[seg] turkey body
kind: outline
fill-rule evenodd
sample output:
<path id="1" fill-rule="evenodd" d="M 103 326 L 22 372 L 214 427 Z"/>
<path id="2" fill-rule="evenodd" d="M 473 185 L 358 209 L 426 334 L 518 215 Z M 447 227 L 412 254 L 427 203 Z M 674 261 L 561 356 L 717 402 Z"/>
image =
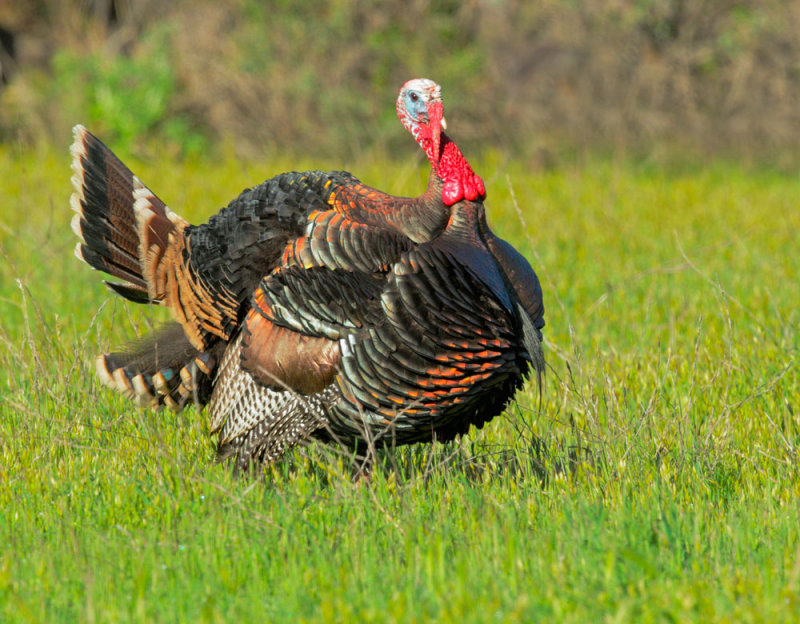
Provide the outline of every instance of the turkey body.
<path id="1" fill-rule="evenodd" d="M 448 204 L 448 178 L 434 167 L 426 192 L 418 198 L 397 198 L 367 186 L 347 172 L 284 173 L 242 193 L 204 225 L 192 226 L 167 208 L 96 137 L 77 126 L 73 148 L 73 228 L 81 239 L 75 253 L 86 263 L 125 281 L 108 286 L 131 301 L 169 305 L 176 321 L 126 351 L 101 355 L 96 364 L 102 380 L 145 405 L 181 408 L 189 401 L 209 406 L 212 432 L 219 433 L 219 455 L 233 458 L 240 469 L 276 460 L 290 447 L 309 438 L 340 442 L 350 449 L 450 439 L 499 415 L 532 370 L 541 376 L 544 364 L 541 342 L 543 311 L 540 283 L 525 258 L 489 230 L 481 192 L 470 191 L 471 178 L 465 177 L 466 196 Z"/>

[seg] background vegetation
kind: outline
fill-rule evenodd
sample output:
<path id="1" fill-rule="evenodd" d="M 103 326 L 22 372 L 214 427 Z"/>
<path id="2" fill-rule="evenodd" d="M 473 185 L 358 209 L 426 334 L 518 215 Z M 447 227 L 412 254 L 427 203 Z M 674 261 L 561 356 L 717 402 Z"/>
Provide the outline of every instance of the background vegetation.
<path id="1" fill-rule="evenodd" d="M 350 158 L 375 145 L 393 151 L 401 145 L 391 104 L 399 85 L 410 77 L 427 76 L 443 83 L 448 114 L 457 124 L 459 138 L 470 147 L 509 150 L 545 166 L 565 152 L 602 149 L 648 154 L 669 148 L 682 156 L 716 153 L 789 159 L 800 143 L 800 2 L 772 0 L 616 0 L 596 1 L 456 0 L 367 1 L 147 0 L 0 1 L 0 70 L 6 83 L 0 92 L 0 139 L 64 141 L 77 118 L 120 146 L 137 146 L 151 137 L 158 150 L 200 151 L 223 139 L 246 155 L 313 154 Z"/>
<path id="2" fill-rule="evenodd" d="M 98 2 L 0 3 L 3 85 L 0 98 L 0 540 L 0 620 L 9 622 L 322 621 L 796 622 L 800 614 L 800 386 L 798 372 L 800 181 L 791 170 L 796 144 L 797 4 L 744 2 L 470 3 L 255 3 Z M 141 410 L 97 384 L 93 355 L 149 330 L 165 316 L 110 296 L 97 275 L 71 257 L 75 238 L 69 229 L 69 127 L 80 120 L 101 135 L 169 205 L 195 223 L 204 220 L 243 188 L 287 169 L 348 168 L 366 182 L 398 194 L 419 194 L 428 174 L 391 110 L 396 88 L 412 75 L 428 75 L 444 83 L 449 127 L 487 183 L 490 224 L 531 259 L 545 290 L 547 374 L 541 396 L 532 382 L 503 416 L 454 444 L 417 446 L 385 454 L 370 483 L 352 484 L 350 457 L 331 446 L 299 449 L 257 481 L 237 479 L 215 458 L 205 413 Z"/>

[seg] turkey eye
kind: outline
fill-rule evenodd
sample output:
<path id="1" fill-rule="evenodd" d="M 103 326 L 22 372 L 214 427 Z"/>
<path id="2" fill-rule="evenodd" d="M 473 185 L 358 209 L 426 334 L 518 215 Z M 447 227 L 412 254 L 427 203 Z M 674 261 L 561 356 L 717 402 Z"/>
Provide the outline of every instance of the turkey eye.
<path id="1" fill-rule="evenodd" d="M 412 102 L 417 102 L 419 99 L 419 95 L 415 92 L 410 92 L 410 94 L 409 96 Z"/>

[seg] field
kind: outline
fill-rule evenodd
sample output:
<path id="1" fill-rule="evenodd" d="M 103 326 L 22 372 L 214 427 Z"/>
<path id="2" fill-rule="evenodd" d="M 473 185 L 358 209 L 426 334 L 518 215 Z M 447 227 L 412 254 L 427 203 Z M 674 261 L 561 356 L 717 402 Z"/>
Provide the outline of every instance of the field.
<path id="1" fill-rule="evenodd" d="M 545 291 L 547 372 L 541 395 L 532 381 L 503 416 L 455 444 L 406 448 L 385 455 L 369 483 L 352 483 L 350 458 L 336 449 L 313 446 L 299 450 L 259 480 L 238 479 L 216 460 L 204 413 L 142 410 L 99 385 L 92 366 L 95 353 L 129 340 L 165 318 L 163 311 L 143 310 L 109 295 L 97 274 L 73 258 L 74 237 L 69 228 L 69 160 L 66 148 L 23 151 L 0 145 L 0 620 L 10 622 L 448 621 L 669 622 L 794 622 L 800 617 L 800 386 L 797 368 L 800 285 L 800 178 L 776 172 L 721 163 L 667 170 L 647 163 L 591 159 L 540 172 L 488 155 L 475 164 L 487 183 L 492 228 L 523 251 L 539 274 Z M 378 157 L 358 162 L 242 162 L 235 159 L 172 161 L 156 157 L 130 165 L 171 207 L 195 222 L 205 219 L 245 187 L 284 170 L 347 167 L 366 182 L 399 194 L 416 194 L 424 187 L 426 173 L 416 161 L 397 165 Z"/>

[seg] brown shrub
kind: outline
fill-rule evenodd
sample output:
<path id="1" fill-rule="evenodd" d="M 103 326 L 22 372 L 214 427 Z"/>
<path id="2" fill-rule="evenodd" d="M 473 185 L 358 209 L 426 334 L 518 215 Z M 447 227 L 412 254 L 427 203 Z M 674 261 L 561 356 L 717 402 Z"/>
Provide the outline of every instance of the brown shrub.
<path id="1" fill-rule="evenodd" d="M 164 118 L 179 117 L 212 139 L 228 137 L 245 153 L 276 148 L 350 157 L 375 144 L 391 151 L 401 138 L 391 109 L 395 90 L 407 78 L 424 75 L 443 83 L 449 118 L 459 139 L 476 147 L 501 145 L 529 152 L 570 148 L 651 150 L 657 144 L 686 145 L 702 152 L 734 151 L 747 156 L 800 146 L 800 2 L 741 0 L 582 0 L 577 2 L 508 0 L 343 2 L 315 0 L 301 3 L 242 0 L 188 2 L 40 0 L 13 11 L 0 9 L 0 27 L 13 34 L 16 58 L 4 62 L 8 84 L 0 96 L 0 137 L 61 137 L 76 116 L 107 117 L 110 132 L 114 131 L 113 116 L 85 95 L 96 74 L 84 68 L 71 97 L 57 97 L 53 84 L 63 91 L 52 60 L 59 50 L 70 50 L 74 58 L 140 58 L 146 67 L 153 32 L 159 32 L 172 74 L 166 77 Z M 145 119 L 135 132 L 156 134 L 165 128 L 161 122 Z"/>

